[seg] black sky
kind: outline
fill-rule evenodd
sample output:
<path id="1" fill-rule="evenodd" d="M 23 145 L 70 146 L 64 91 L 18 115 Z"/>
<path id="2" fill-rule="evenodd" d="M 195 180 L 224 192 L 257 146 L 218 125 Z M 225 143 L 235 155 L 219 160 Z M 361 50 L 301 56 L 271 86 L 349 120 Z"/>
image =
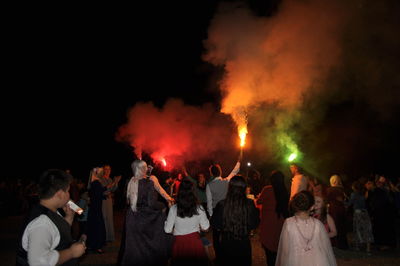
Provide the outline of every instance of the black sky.
<path id="1" fill-rule="evenodd" d="M 6 160 L 1 178 L 34 177 L 47 168 L 70 168 L 81 175 L 91 167 L 107 162 L 112 164 L 117 171 L 126 171 L 133 157 L 130 148 L 114 140 L 116 131 L 126 120 L 126 111 L 138 101 L 152 101 L 161 107 L 168 98 L 180 98 L 193 105 L 209 102 L 218 102 L 220 96 L 216 85 L 210 86 L 209 78 L 216 70 L 200 59 L 203 49 L 202 41 L 207 35 L 207 28 L 218 1 L 184 1 L 180 2 L 138 3 L 131 8 L 96 6 L 91 10 L 64 10 L 57 7 L 51 13 L 38 7 L 13 7 L 5 28 L 4 41 L 7 47 L 2 52 L 6 60 L 6 67 L 2 101 L 3 133 L 3 156 Z"/>
<path id="2" fill-rule="evenodd" d="M 3 170 L 0 178 L 36 178 L 44 170 L 50 168 L 70 168 L 79 178 L 85 178 L 90 168 L 105 163 L 110 163 L 117 173 L 129 174 L 129 165 L 134 157 L 131 148 L 115 141 L 115 133 L 120 126 L 125 123 L 127 110 L 138 102 L 152 101 L 160 108 L 168 98 L 181 98 L 186 104 L 198 105 L 208 102 L 214 103 L 217 111 L 220 104 L 221 95 L 216 81 L 223 75 L 221 70 L 202 60 L 208 27 L 220 1 L 196 0 L 197 1 L 137 2 L 132 7 L 114 6 L 72 7 L 11 7 L 4 27 L 2 56 L 5 68 L 1 101 Z M 353 161 L 349 161 L 341 152 L 340 148 L 352 143 L 354 157 L 362 156 L 366 164 L 374 163 L 379 170 L 387 169 L 394 174 L 399 156 L 394 152 L 399 145 L 398 136 L 400 125 L 392 116 L 387 123 L 370 107 L 371 103 L 356 97 L 344 97 L 326 108 L 325 121 L 331 121 L 328 127 L 319 126 L 312 132 L 330 136 L 348 131 L 349 137 L 338 140 L 336 145 L 329 145 L 330 138 L 321 138 L 316 141 L 309 135 L 303 135 L 303 139 L 314 145 L 306 146 L 310 154 L 318 154 L 321 147 L 330 146 L 329 154 L 339 154 L 337 161 L 351 170 Z M 256 16 L 270 16 L 279 10 L 279 1 L 266 1 L 251 0 L 245 1 Z M 360 56 L 349 55 L 346 66 L 353 64 L 368 53 L 367 49 L 376 49 L 366 46 L 365 53 L 360 52 Z M 345 78 L 336 78 L 338 86 L 352 86 L 359 83 Z M 400 110 L 391 108 L 391 116 Z M 355 133 L 351 133 L 355 124 L 359 125 Z M 365 153 L 371 153 L 370 160 L 366 159 Z M 352 50 L 363 51 L 358 46 Z M 397 62 L 386 67 L 391 69 Z"/>

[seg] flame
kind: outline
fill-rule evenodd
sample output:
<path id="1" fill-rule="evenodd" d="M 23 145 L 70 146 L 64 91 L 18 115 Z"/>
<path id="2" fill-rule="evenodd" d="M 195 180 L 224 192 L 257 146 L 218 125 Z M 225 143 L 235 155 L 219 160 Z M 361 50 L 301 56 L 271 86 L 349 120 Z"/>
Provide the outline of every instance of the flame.
<path id="1" fill-rule="evenodd" d="M 162 163 L 165 168 L 167 166 L 167 162 L 166 162 L 165 158 L 161 158 L 160 160 Z"/>
<path id="2" fill-rule="evenodd" d="M 247 126 L 244 125 L 244 126 L 239 127 L 238 129 L 240 140 L 240 147 L 244 147 L 246 142 L 246 136 L 248 132 L 247 130 Z"/>

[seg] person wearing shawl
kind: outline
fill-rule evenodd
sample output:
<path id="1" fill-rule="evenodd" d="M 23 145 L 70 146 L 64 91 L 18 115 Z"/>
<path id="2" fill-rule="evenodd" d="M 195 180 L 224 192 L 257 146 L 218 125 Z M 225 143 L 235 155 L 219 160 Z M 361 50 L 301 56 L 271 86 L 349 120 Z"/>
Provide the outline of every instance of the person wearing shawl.
<path id="1" fill-rule="evenodd" d="M 166 206 L 157 200 L 158 196 L 157 192 L 168 201 L 169 205 L 174 201 L 165 191 L 161 186 L 155 176 L 147 176 L 148 167 L 145 161 L 139 160 L 135 160 L 132 164 L 133 176 L 128 183 L 127 192 L 127 199 L 130 206 L 127 212 L 125 223 L 125 233 L 122 240 L 120 255 L 120 265 L 166 265 L 171 251 L 172 241 L 172 236 L 164 233 L 164 223 L 166 219 Z"/>
<path id="2" fill-rule="evenodd" d="M 347 237 L 346 220 L 346 214 L 345 201 L 346 197 L 343 186 L 340 176 L 335 174 L 330 177 L 330 186 L 327 190 L 327 202 L 329 206 L 328 211 L 329 214 L 333 219 L 335 223 L 337 231 L 337 236 L 332 238 L 331 237 L 331 241 L 333 246 L 341 249 L 348 249 Z"/>

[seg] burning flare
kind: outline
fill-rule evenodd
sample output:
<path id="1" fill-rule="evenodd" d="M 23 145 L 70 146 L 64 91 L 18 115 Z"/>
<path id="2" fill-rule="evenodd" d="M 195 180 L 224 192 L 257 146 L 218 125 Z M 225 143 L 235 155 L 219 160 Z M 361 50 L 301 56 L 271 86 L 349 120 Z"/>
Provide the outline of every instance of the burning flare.
<path id="1" fill-rule="evenodd" d="M 246 141 L 246 136 L 248 132 L 247 130 L 247 126 L 245 124 L 244 126 L 240 126 L 238 130 L 240 139 L 240 147 L 244 148 Z"/>

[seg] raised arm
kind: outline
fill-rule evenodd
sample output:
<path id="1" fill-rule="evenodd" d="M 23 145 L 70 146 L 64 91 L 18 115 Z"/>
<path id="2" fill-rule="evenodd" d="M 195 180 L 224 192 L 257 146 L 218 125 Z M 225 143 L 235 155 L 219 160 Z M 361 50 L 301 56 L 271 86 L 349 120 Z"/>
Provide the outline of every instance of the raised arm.
<path id="1" fill-rule="evenodd" d="M 230 179 L 238 173 L 240 169 L 240 161 L 238 161 L 235 166 L 233 170 L 231 172 L 226 179 L 230 180 Z"/>
<path id="2" fill-rule="evenodd" d="M 115 176 L 113 180 L 109 185 L 110 186 L 107 186 L 108 191 L 115 192 L 117 190 L 119 181 L 121 180 L 121 175 L 117 176 Z"/>
<path id="3" fill-rule="evenodd" d="M 197 185 L 198 183 L 198 181 L 189 175 L 187 171 L 185 166 L 182 167 L 182 172 L 184 176 L 185 177 L 189 179 L 193 184 Z"/>

